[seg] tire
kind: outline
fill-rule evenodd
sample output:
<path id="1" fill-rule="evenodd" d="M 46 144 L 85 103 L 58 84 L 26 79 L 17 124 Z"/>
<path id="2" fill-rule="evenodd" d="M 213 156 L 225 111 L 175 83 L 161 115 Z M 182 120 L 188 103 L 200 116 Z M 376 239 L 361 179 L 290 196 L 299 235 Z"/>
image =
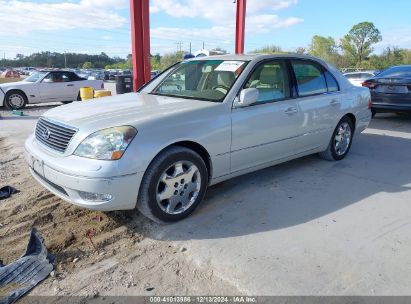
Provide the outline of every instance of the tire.
<path id="1" fill-rule="evenodd" d="M 10 110 L 19 110 L 25 108 L 25 107 L 27 103 L 27 98 L 24 93 L 17 91 L 11 91 L 6 94 L 4 101 L 5 107 Z"/>
<path id="2" fill-rule="evenodd" d="M 328 146 L 326 150 L 320 153 L 319 152 L 320 157 L 326 160 L 333 161 L 339 161 L 345 158 L 349 152 L 351 147 L 354 133 L 354 125 L 352 121 L 349 117 L 345 116 L 340 121 L 335 129 L 331 138 Z"/>
<path id="3" fill-rule="evenodd" d="M 372 115 L 372 118 L 374 118 L 377 112 L 376 111 L 372 109 L 371 111 Z"/>
<path id="4" fill-rule="evenodd" d="M 139 211 L 145 216 L 158 223 L 167 223 L 179 221 L 189 216 L 202 201 L 208 185 L 208 172 L 204 160 L 195 152 L 187 148 L 177 146 L 173 146 L 160 153 L 152 162 L 149 166 L 144 175 L 140 188 L 136 206 Z"/>

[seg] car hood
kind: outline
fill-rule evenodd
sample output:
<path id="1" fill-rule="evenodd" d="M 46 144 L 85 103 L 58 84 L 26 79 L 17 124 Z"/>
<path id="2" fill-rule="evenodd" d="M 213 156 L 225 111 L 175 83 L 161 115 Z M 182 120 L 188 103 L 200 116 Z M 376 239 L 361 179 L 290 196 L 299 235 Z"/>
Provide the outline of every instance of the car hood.
<path id="1" fill-rule="evenodd" d="M 43 116 L 53 120 L 60 121 L 75 127 L 81 127 L 87 125 L 96 129 L 122 125 L 130 125 L 137 126 L 138 122 L 149 120 L 153 120 L 172 115 L 177 115 L 186 112 L 216 106 L 216 103 L 205 101 L 152 95 L 144 93 L 131 93 L 96 99 L 89 101 L 75 102 L 71 104 L 54 108 L 46 112 Z"/>

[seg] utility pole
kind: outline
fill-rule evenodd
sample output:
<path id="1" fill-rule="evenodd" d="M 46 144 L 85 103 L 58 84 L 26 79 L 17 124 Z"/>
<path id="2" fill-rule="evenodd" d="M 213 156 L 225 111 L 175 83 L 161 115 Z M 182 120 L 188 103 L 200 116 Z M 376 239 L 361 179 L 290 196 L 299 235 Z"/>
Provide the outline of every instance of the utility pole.
<path id="1" fill-rule="evenodd" d="M 202 49 L 205 49 L 205 42 L 203 40 Z"/>
<path id="2" fill-rule="evenodd" d="M 180 42 L 178 42 L 176 43 L 177 47 L 177 51 L 181 52 L 182 50 L 182 44 L 184 43 Z"/>
<path id="3" fill-rule="evenodd" d="M 190 41 L 189 47 L 190 45 L 189 53 L 192 54 L 192 45 Z"/>
<path id="4" fill-rule="evenodd" d="M 66 69 L 67 67 L 67 61 L 66 50 L 64 53 L 65 67 Z"/>

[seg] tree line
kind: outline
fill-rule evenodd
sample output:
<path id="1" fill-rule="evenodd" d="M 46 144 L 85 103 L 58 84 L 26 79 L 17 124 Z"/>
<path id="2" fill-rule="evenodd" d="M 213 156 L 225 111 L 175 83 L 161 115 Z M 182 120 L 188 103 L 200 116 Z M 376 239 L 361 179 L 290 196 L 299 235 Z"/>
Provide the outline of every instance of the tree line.
<path id="1" fill-rule="evenodd" d="M 351 68 L 374 69 L 381 70 L 396 65 L 411 64 L 411 50 L 394 47 L 386 47 L 380 55 L 373 54 L 374 46 L 383 40 L 380 32 L 372 22 L 362 22 L 354 26 L 343 38 L 338 41 L 332 37 L 327 37 L 316 35 L 313 37 L 311 43 L 308 48 L 302 47 L 297 48 L 295 52 L 301 54 L 306 54 L 318 57 L 332 64 L 341 69 L 346 68 Z M 253 51 L 259 53 L 281 53 L 282 49 L 278 46 L 268 46 Z"/>
<path id="2" fill-rule="evenodd" d="M 311 44 L 307 47 L 300 47 L 295 50 L 296 53 L 303 54 L 308 54 L 322 59 L 334 65 L 339 68 L 352 68 L 375 69 L 381 70 L 394 65 L 411 64 L 411 50 L 395 47 L 388 47 L 379 55 L 373 54 L 374 46 L 382 40 L 381 33 L 372 22 L 363 22 L 353 26 L 351 30 L 341 39 L 337 40 L 332 37 L 327 37 L 316 35 L 312 38 Z M 80 68 L 132 69 L 132 64 L 131 55 L 128 55 L 126 59 L 118 57 L 110 57 L 103 52 L 98 55 L 81 54 L 73 53 L 40 52 L 27 56 L 17 54 L 15 60 L 4 59 L 0 60 L 0 67 L 13 67 Z M 152 70 L 163 70 L 175 63 L 181 61 L 184 55 L 183 51 L 178 51 L 165 54 L 162 57 L 160 54 L 150 55 Z M 261 48 L 253 51 L 253 53 L 283 53 L 282 47 L 273 45 Z"/>
<path id="3" fill-rule="evenodd" d="M 15 59 L 0 59 L 0 67 L 32 67 L 55 68 L 104 68 L 108 65 L 121 63 L 125 61 L 124 59 L 117 57 L 112 58 L 103 52 L 97 55 L 73 53 L 62 53 L 45 51 L 43 52 L 34 53 L 28 56 L 24 56 L 23 54 L 17 54 Z"/>

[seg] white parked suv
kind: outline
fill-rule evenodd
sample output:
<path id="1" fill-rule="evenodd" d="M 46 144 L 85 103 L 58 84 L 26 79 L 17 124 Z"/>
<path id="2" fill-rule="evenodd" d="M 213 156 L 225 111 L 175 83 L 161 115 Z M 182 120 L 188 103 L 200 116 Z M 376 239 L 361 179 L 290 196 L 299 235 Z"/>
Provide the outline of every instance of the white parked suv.
<path id="1" fill-rule="evenodd" d="M 139 92 L 104 98 L 94 102 L 70 104 L 49 110 L 39 120 L 34 134 L 27 139 L 25 146 L 25 158 L 35 179 L 56 195 L 69 202 L 82 207 L 106 211 L 138 208 L 145 216 L 160 222 L 170 222 L 180 220 L 191 214 L 204 197 L 207 187 L 230 178 L 310 154 L 318 153 L 327 160 L 342 160 L 350 150 L 354 134 L 361 132 L 368 126 L 371 118 L 369 89 L 353 87 L 340 72 L 321 60 L 305 56 L 285 55 L 231 55 L 197 58 L 181 62 L 148 83 Z"/>

